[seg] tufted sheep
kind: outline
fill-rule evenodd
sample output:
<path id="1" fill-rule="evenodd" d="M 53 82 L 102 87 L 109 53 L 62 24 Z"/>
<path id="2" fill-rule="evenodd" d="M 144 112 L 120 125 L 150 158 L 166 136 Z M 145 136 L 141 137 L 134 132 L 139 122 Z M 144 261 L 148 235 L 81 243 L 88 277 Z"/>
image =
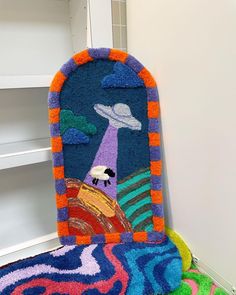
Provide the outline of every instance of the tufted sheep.
<path id="1" fill-rule="evenodd" d="M 91 177 L 93 177 L 92 183 L 96 185 L 97 185 L 99 180 L 100 180 L 104 181 L 104 185 L 106 188 L 107 184 L 110 185 L 111 183 L 109 179 L 111 177 L 115 177 L 115 172 L 111 169 L 106 166 L 99 165 L 92 167 L 92 168 L 89 173 Z"/>

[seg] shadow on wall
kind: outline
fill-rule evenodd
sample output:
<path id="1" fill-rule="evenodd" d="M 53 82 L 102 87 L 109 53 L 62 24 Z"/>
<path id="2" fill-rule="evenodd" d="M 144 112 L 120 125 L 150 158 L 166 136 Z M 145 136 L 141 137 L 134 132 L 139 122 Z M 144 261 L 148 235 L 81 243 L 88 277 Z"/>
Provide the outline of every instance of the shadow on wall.
<path id="1" fill-rule="evenodd" d="M 166 163 L 165 150 L 162 132 L 162 124 L 160 124 L 161 138 L 161 152 L 162 158 L 162 180 L 163 190 L 164 206 L 164 210 L 166 225 L 167 225 L 171 228 L 173 228 L 173 222 L 171 204 L 169 187 L 168 178 L 168 174 L 167 167 Z"/>

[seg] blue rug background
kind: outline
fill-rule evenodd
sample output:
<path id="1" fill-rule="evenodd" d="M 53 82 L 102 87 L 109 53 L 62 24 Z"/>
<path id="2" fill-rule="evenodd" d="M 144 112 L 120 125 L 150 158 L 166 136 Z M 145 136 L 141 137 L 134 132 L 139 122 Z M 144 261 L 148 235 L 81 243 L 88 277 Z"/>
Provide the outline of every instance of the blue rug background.
<path id="1" fill-rule="evenodd" d="M 103 118 L 96 113 L 93 108 L 94 104 L 99 103 L 112 106 L 117 103 L 123 103 L 128 104 L 134 117 L 142 122 L 142 131 L 136 131 L 125 128 L 119 129 L 118 136 L 119 145 L 118 150 L 118 155 L 117 172 L 118 180 L 120 180 L 141 168 L 149 167 L 149 154 L 148 137 L 147 100 L 146 89 L 143 87 L 125 89 L 117 88 L 103 89 L 101 86 L 102 79 L 107 75 L 112 74 L 113 70 L 114 62 L 106 60 L 97 60 L 81 66 L 71 74 L 69 78 L 65 83 L 62 90 L 60 100 L 62 109 L 67 109 L 71 110 L 78 115 L 84 115 L 90 123 L 93 123 L 98 129 L 97 134 L 90 138 L 90 143 L 86 145 L 64 145 L 63 149 L 65 162 L 65 176 L 75 178 L 82 180 L 84 179 L 91 166 L 108 124 L 108 120 Z"/>

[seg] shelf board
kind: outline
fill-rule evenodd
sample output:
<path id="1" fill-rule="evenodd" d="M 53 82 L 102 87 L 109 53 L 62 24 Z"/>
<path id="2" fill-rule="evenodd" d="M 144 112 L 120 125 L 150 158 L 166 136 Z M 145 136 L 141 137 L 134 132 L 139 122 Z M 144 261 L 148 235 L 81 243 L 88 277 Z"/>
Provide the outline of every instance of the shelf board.
<path id="1" fill-rule="evenodd" d="M 7 89 L 32 88 L 45 87 L 49 87 L 53 78 L 53 75 L 19 75 L 17 76 L 0 76 L 0 89 Z"/>
<path id="2" fill-rule="evenodd" d="M 43 139 L 37 139 L 29 141 L 24 141 L 12 143 L 2 144 L 0 146 L 0 170 L 32 164 L 43 162 L 51 160 L 51 154 L 50 141 L 48 137 Z"/>

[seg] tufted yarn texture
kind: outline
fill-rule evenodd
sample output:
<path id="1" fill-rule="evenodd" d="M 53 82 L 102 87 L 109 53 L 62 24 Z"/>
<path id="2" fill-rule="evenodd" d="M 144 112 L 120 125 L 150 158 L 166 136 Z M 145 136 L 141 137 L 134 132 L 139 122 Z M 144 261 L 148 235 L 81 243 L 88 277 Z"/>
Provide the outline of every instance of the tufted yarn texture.
<path id="1" fill-rule="evenodd" d="M 142 169 L 135 173 L 118 182 L 118 202 L 125 214 L 125 215 L 132 225 L 133 228 L 137 231 L 153 231 L 152 214 L 152 202 L 150 194 L 150 172 L 149 168 L 145 168 L 147 169 Z M 133 194 L 134 189 L 137 193 Z"/>
<path id="2" fill-rule="evenodd" d="M 204 274 L 200 273 L 194 265 L 187 271 L 183 272 L 181 282 L 179 277 L 181 265 L 181 261 L 176 254 L 176 249 L 171 242 L 167 241 L 161 245 L 149 244 L 150 245 L 143 244 L 117 245 L 113 244 L 105 245 L 75 246 L 65 246 L 51 252 L 38 255 L 34 257 L 22 260 L 4 267 L 0 268 L 0 294 L 8 295 L 12 294 L 19 295 L 58 294 L 80 295 L 107 294 L 116 295 L 120 294 L 135 295 L 167 294 L 172 295 L 228 295 L 225 291 L 214 284 L 211 278 Z M 167 263 L 170 253 L 175 257 L 172 263 Z M 176 289 L 170 292 L 170 288 Z M 163 267 L 158 269 L 157 265 Z M 164 269 L 167 270 L 164 276 Z"/>
<path id="3" fill-rule="evenodd" d="M 106 76 L 103 78 L 101 83 L 103 88 L 130 88 L 143 87 L 144 85 L 143 81 L 141 80 L 131 68 L 124 64 L 120 62 L 116 62 L 114 65 L 113 69 L 114 73 Z"/>
<path id="4" fill-rule="evenodd" d="M 219 287 L 213 282 L 211 278 L 204 274 L 200 273 L 200 272 L 193 264 L 190 269 L 182 274 L 182 279 L 180 287 L 174 291 L 168 294 L 173 295 L 227 295 L 228 293 L 223 290 L 223 289 Z"/>
<path id="5" fill-rule="evenodd" d="M 122 51 L 106 48 L 96 49 L 92 48 L 74 55 L 69 61 L 62 66 L 53 79 L 48 98 L 50 131 L 53 156 L 53 171 L 55 183 L 57 207 L 58 233 L 62 244 L 80 244 L 122 242 L 161 242 L 165 238 L 161 174 L 162 168 L 160 149 L 159 106 L 159 99 L 155 81 L 147 69 L 133 57 Z"/>
<path id="6" fill-rule="evenodd" d="M 180 255 L 182 259 L 183 271 L 187 271 L 191 266 L 192 260 L 192 255 L 187 245 L 180 235 L 173 230 L 167 227 L 165 229 L 167 235 L 176 246 L 178 248 Z"/>
<path id="7" fill-rule="evenodd" d="M 113 72 L 114 62 L 105 60 L 96 60 L 77 68 L 65 83 L 60 96 L 60 100 L 62 113 L 70 111 L 77 115 L 85 117 L 88 122 L 96 126 L 97 130 L 96 134 L 90 136 L 90 143 L 87 145 L 74 146 L 72 145 L 64 147 L 65 171 L 66 177 L 71 178 L 71 177 L 83 180 L 93 164 L 95 157 L 108 126 L 109 121 L 100 116 L 94 109 L 94 105 L 99 104 L 107 106 L 113 106 L 118 103 L 123 103 L 129 106 L 133 117 L 142 122 L 142 128 L 139 132 L 126 128 L 120 128 L 118 132 L 117 171 L 118 180 L 128 176 L 137 170 L 143 168 L 148 167 L 149 163 L 148 128 L 148 121 L 146 108 L 147 102 L 147 95 L 144 87 L 132 88 L 116 88 L 102 89 L 101 82 L 104 77 Z M 112 138 L 108 147 L 113 148 L 111 145 L 114 139 Z M 79 130 L 85 133 L 84 130 Z"/>
<path id="8" fill-rule="evenodd" d="M 79 144 L 83 143 L 85 144 L 89 142 L 89 137 L 79 130 L 78 130 L 75 128 L 68 128 L 62 136 L 62 140 L 64 144 Z"/>
<path id="9" fill-rule="evenodd" d="M 182 264 L 176 248 L 167 238 L 163 243 L 159 244 L 134 243 L 126 244 L 94 244 L 87 246 L 65 246 L 49 253 L 41 254 L 37 256 L 20 261 L 0 269 L 0 294 L 9 295 L 49 294 L 90 295 L 108 294 L 112 295 L 125 294 L 130 295 L 165 294 L 179 287 L 180 284 Z"/>
<path id="10" fill-rule="evenodd" d="M 68 110 L 61 110 L 60 113 L 60 128 L 61 134 L 64 134 L 67 129 L 70 128 L 74 128 L 79 130 L 84 133 L 88 135 L 92 135 L 96 134 L 97 130 L 95 125 L 92 124 L 87 122 L 86 117 L 82 116 L 76 116 L 72 111 Z"/>
<path id="11" fill-rule="evenodd" d="M 58 287 L 63 293 L 78 294 L 75 290 L 79 288 L 81 294 L 155 294 L 165 294 L 174 290 L 180 285 L 182 269 L 182 259 L 177 248 L 165 234 L 165 224 L 162 191 L 162 167 L 160 147 L 160 117 L 159 98 L 155 80 L 144 66 L 132 56 L 122 51 L 106 48 L 95 49 L 91 48 L 75 55 L 64 64 L 53 80 L 48 97 L 50 131 L 53 157 L 53 172 L 55 183 L 57 210 L 57 229 L 61 244 L 67 246 L 61 250 L 65 259 L 71 255 L 79 264 L 75 270 L 67 260 L 57 264 L 58 258 L 54 259 L 48 267 L 42 266 L 43 270 L 47 269 L 45 278 L 43 273 L 32 282 L 25 282 L 25 285 L 17 287 L 17 293 L 25 288 L 24 295 L 37 292 L 57 293 Z M 34 265 L 33 269 L 39 267 Z"/>

